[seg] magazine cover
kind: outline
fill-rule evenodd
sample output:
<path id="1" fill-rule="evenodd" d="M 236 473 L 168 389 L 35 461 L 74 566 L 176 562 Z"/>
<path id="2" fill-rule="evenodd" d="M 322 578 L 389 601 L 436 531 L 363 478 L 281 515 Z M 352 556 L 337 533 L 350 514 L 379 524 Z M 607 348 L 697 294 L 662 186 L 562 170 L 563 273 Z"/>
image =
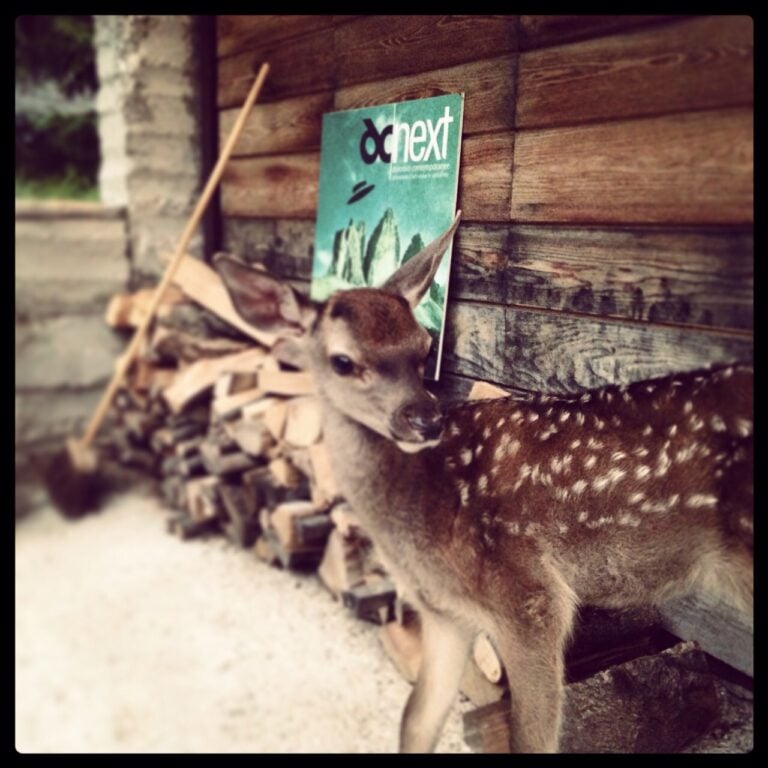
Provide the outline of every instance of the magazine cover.
<path id="1" fill-rule="evenodd" d="M 403 263 L 451 226 L 456 208 L 463 111 L 463 93 L 331 113 L 323 116 L 318 205 L 311 290 L 312 299 L 322 301 L 337 290 L 365 286 L 378 287 Z M 433 346 L 425 377 L 438 379 L 452 245 L 446 253 L 429 291 L 416 309 L 416 319 L 433 335 Z"/>

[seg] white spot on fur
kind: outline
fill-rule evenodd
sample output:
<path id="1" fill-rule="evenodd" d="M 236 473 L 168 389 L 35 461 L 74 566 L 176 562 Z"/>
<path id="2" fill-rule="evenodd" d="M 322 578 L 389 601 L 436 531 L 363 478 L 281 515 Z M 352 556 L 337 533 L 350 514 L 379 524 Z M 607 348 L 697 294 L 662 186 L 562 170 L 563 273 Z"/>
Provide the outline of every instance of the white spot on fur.
<path id="1" fill-rule="evenodd" d="M 553 490 L 553 493 L 557 499 L 563 502 L 567 501 L 569 497 L 568 489 L 558 487 Z"/>
<path id="2" fill-rule="evenodd" d="M 595 455 L 590 455 L 584 460 L 583 464 L 586 469 L 591 469 L 596 463 L 597 459 Z"/>
<path id="3" fill-rule="evenodd" d="M 641 519 L 628 513 L 622 513 L 618 518 L 618 524 L 624 526 L 639 527 Z"/>
<path id="4" fill-rule="evenodd" d="M 538 436 L 541 441 L 548 439 L 551 435 L 555 434 L 559 431 L 552 425 L 547 426 Z"/>
<path id="5" fill-rule="evenodd" d="M 751 435 L 753 430 L 753 424 L 750 420 L 742 418 L 737 418 L 735 424 L 736 430 L 738 435 L 742 437 L 747 437 Z"/>
<path id="6" fill-rule="evenodd" d="M 459 436 L 461 433 L 461 429 L 459 425 L 457 423 L 452 423 L 448 431 L 450 436 Z"/>
<path id="7" fill-rule="evenodd" d="M 496 427 L 499 428 L 503 427 L 505 423 L 505 418 L 503 417 L 499 419 L 496 424 Z"/>
<path id="8" fill-rule="evenodd" d="M 481 493 L 486 493 L 488 486 L 488 478 L 484 473 L 478 478 L 478 487 Z"/>
<path id="9" fill-rule="evenodd" d="M 716 415 L 711 418 L 710 424 L 713 430 L 717 432 L 721 432 L 726 430 L 726 426 L 724 421 L 720 415 Z"/>
<path id="10" fill-rule="evenodd" d="M 663 502 L 654 502 L 646 501 L 641 504 L 640 508 L 642 512 L 650 512 L 662 514 L 666 513 L 668 509 L 667 505 Z"/>
<path id="11" fill-rule="evenodd" d="M 605 422 L 601 419 L 595 415 L 594 418 L 594 425 L 595 429 L 600 430 L 604 429 L 605 425 Z"/>
<path id="12" fill-rule="evenodd" d="M 569 447 L 574 450 L 580 446 L 581 445 L 581 441 L 580 439 L 576 439 L 571 442 L 571 443 Z"/>
<path id="13" fill-rule="evenodd" d="M 598 450 L 604 447 L 604 443 L 603 442 L 592 437 L 588 439 L 587 447 L 594 450 Z"/>
<path id="14" fill-rule="evenodd" d="M 692 415 L 689 419 L 689 425 L 692 431 L 699 431 L 704 425 L 704 421 L 700 417 L 696 415 Z"/>
<path id="15" fill-rule="evenodd" d="M 465 466 L 469 466 L 472 461 L 473 453 L 471 449 L 463 449 L 460 454 L 461 463 Z"/>
<path id="16" fill-rule="evenodd" d="M 691 412 L 693 408 L 693 404 L 692 401 L 686 401 L 683 408 L 683 412 L 687 414 Z"/>
<path id="17" fill-rule="evenodd" d="M 652 434 L 653 430 L 654 429 L 650 426 L 652 425 L 647 425 L 643 428 L 642 433 L 643 436 L 648 436 Z"/>
<path id="18" fill-rule="evenodd" d="M 686 506 L 692 508 L 711 508 L 716 506 L 717 502 L 717 497 L 711 494 L 693 494 L 686 499 Z"/>
<path id="19" fill-rule="evenodd" d="M 477 422 L 480 418 L 482 414 L 481 415 L 481 410 L 478 408 L 476 408 L 473 415 L 473 421 Z"/>
<path id="20" fill-rule="evenodd" d="M 523 535 L 530 536 L 534 536 L 540 531 L 541 527 L 538 523 L 531 522 L 527 524 Z"/>
<path id="21" fill-rule="evenodd" d="M 667 433 L 669 437 L 673 437 L 677 434 L 678 427 L 675 423 L 668 428 Z"/>
<path id="22" fill-rule="evenodd" d="M 546 409 L 545 414 L 546 417 L 551 417 L 554 409 L 552 407 L 548 407 L 550 408 Z"/>
<path id="23" fill-rule="evenodd" d="M 568 526 L 562 523 L 558 523 L 558 530 L 560 534 L 566 534 L 569 530 Z"/>
<path id="24" fill-rule="evenodd" d="M 569 419 L 570 415 L 571 415 L 569 411 L 563 411 L 560 413 L 559 420 L 562 424 L 563 423 Z"/>
<path id="25" fill-rule="evenodd" d="M 513 411 L 509 416 L 510 420 L 516 423 L 520 423 L 524 420 L 524 416 L 522 412 L 518 411 Z"/>
<path id="26" fill-rule="evenodd" d="M 581 479 L 574 483 L 571 490 L 578 495 L 582 494 L 587 487 L 587 482 Z"/>
<path id="27" fill-rule="evenodd" d="M 676 452 L 675 457 L 675 461 L 680 462 L 685 462 L 691 459 L 694 455 L 696 451 L 696 446 L 692 444 L 687 445 Z"/>
<path id="28" fill-rule="evenodd" d="M 654 474 L 656 477 L 660 477 L 664 476 L 667 472 L 671 464 L 671 461 L 665 449 L 662 450 L 659 455 L 656 468 Z"/>
<path id="29" fill-rule="evenodd" d="M 629 403 L 633 401 L 633 396 L 628 392 L 630 391 L 624 390 L 622 396 L 623 401 L 627 403 Z"/>
<path id="30" fill-rule="evenodd" d="M 469 498 L 469 486 L 465 483 L 459 483 L 459 491 L 461 499 L 461 503 L 464 507 L 468 506 Z"/>
<path id="31" fill-rule="evenodd" d="M 734 371 L 734 367 L 729 367 L 721 371 L 721 377 L 724 378 L 729 378 L 733 375 Z"/>
<path id="32" fill-rule="evenodd" d="M 638 504 L 645 499 L 645 494 L 642 492 L 634 492 L 628 499 L 629 504 Z"/>
<path id="33" fill-rule="evenodd" d="M 680 498 L 680 493 L 675 493 L 670 496 L 667 503 L 669 508 L 673 508 L 678 505 Z"/>
<path id="34" fill-rule="evenodd" d="M 644 458 L 648 455 L 649 451 L 645 446 L 639 446 L 633 450 L 633 455 L 639 458 Z"/>
<path id="35" fill-rule="evenodd" d="M 591 398 L 591 394 L 590 392 L 586 392 L 579 398 L 582 403 L 586 403 L 590 402 Z"/>
<path id="36" fill-rule="evenodd" d="M 528 415 L 528 419 L 529 423 L 532 423 L 539 419 L 539 414 L 535 412 L 531 411 Z"/>
<path id="37" fill-rule="evenodd" d="M 577 413 L 575 418 L 576 418 L 577 423 L 581 426 L 583 426 L 585 422 L 585 416 L 583 413 L 579 412 L 580 413 Z"/>
<path id="38" fill-rule="evenodd" d="M 505 527 L 508 532 L 513 535 L 519 535 L 519 526 L 518 522 L 510 522 L 505 524 Z"/>
<path id="39" fill-rule="evenodd" d="M 491 433 L 491 429 L 488 425 L 483 430 L 482 435 L 483 439 L 487 440 L 490 437 Z"/>
<path id="40" fill-rule="evenodd" d="M 620 427 L 622 423 L 620 419 L 617 415 L 613 415 L 611 418 L 611 424 L 615 427 Z"/>
<path id="41" fill-rule="evenodd" d="M 651 471 L 649 467 L 645 465 L 640 465 L 635 468 L 635 477 L 639 480 L 647 478 L 650 474 Z"/>
<path id="42" fill-rule="evenodd" d="M 588 513 L 585 511 L 583 511 L 579 513 L 577 518 L 579 522 L 583 522 L 582 523 L 586 521 L 588 517 Z"/>
<path id="43" fill-rule="evenodd" d="M 611 459 L 616 462 L 621 460 L 627 457 L 627 455 L 624 451 L 618 450 L 619 451 L 614 451 L 611 456 Z"/>
<path id="44" fill-rule="evenodd" d="M 655 385 L 651 384 L 647 384 L 645 388 L 648 394 L 652 394 L 653 393 L 655 389 Z"/>

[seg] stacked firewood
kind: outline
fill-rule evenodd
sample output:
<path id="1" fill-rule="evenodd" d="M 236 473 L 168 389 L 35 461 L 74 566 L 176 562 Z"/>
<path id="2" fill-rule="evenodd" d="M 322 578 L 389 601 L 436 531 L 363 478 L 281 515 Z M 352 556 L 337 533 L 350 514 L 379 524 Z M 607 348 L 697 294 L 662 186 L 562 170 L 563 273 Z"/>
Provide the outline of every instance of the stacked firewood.
<path id="1" fill-rule="evenodd" d="M 168 531 L 184 539 L 203 534 L 222 534 L 269 564 L 302 571 L 315 571 L 332 595 L 358 618 L 379 623 L 383 647 L 408 680 L 415 679 L 421 655 L 419 616 L 401 596 L 366 533 L 337 488 L 322 436 L 320 410 L 311 375 L 288 364 L 275 339 L 232 324 L 231 306 L 217 275 L 199 262 L 182 264 L 180 284 L 166 291 L 144 349 L 113 405 L 110 438 L 119 462 L 152 473 L 170 510 Z M 462 688 L 477 705 L 499 700 L 504 692 L 500 662 L 486 638 L 479 637 Z M 139 324 L 152 292 L 146 290 L 113 296 L 105 317 L 111 328 L 129 330 Z"/>

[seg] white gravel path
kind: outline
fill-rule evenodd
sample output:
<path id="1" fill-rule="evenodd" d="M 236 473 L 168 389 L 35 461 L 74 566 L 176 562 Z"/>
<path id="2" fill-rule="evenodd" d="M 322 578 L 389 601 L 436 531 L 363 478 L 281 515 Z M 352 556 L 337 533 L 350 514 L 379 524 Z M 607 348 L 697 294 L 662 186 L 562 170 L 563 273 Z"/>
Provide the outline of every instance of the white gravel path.
<path id="1" fill-rule="evenodd" d="M 250 552 L 236 548 L 221 537 L 183 542 L 165 532 L 166 510 L 149 494 L 133 493 L 114 497 L 100 514 L 72 523 L 62 519 L 47 505 L 16 524 L 16 748 L 21 752 L 140 752 L 351 753 L 396 751 L 399 716 L 410 689 L 380 649 L 376 626 L 353 619 L 326 591 L 315 576 L 300 576 L 264 565 Z M 461 736 L 461 714 L 472 706 L 457 701 L 437 751 L 470 752 Z"/>

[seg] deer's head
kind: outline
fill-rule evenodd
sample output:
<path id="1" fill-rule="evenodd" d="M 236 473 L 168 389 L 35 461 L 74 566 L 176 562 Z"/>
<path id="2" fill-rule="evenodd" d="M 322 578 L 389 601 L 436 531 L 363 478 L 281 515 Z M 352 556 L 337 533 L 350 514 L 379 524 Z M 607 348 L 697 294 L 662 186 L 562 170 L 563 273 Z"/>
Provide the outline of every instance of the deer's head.
<path id="1" fill-rule="evenodd" d="M 404 451 L 413 452 L 435 445 L 442 434 L 443 416 L 435 398 L 423 386 L 424 367 L 430 350 L 431 337 L 416 321 L 413 311 L 428 289 L 460 220 L 460 211 L 450 228 L 404 264 L 379 288 L 360 288 L 337 292 L 322 304 L 311 303 L 288 285 L 225 254 L 218 254 L 213 260 L 240 315 L 251 325 L 287 338 L 313 375 L 320 395 L 327 403 L 347 416 L 397 444 Z"/>

